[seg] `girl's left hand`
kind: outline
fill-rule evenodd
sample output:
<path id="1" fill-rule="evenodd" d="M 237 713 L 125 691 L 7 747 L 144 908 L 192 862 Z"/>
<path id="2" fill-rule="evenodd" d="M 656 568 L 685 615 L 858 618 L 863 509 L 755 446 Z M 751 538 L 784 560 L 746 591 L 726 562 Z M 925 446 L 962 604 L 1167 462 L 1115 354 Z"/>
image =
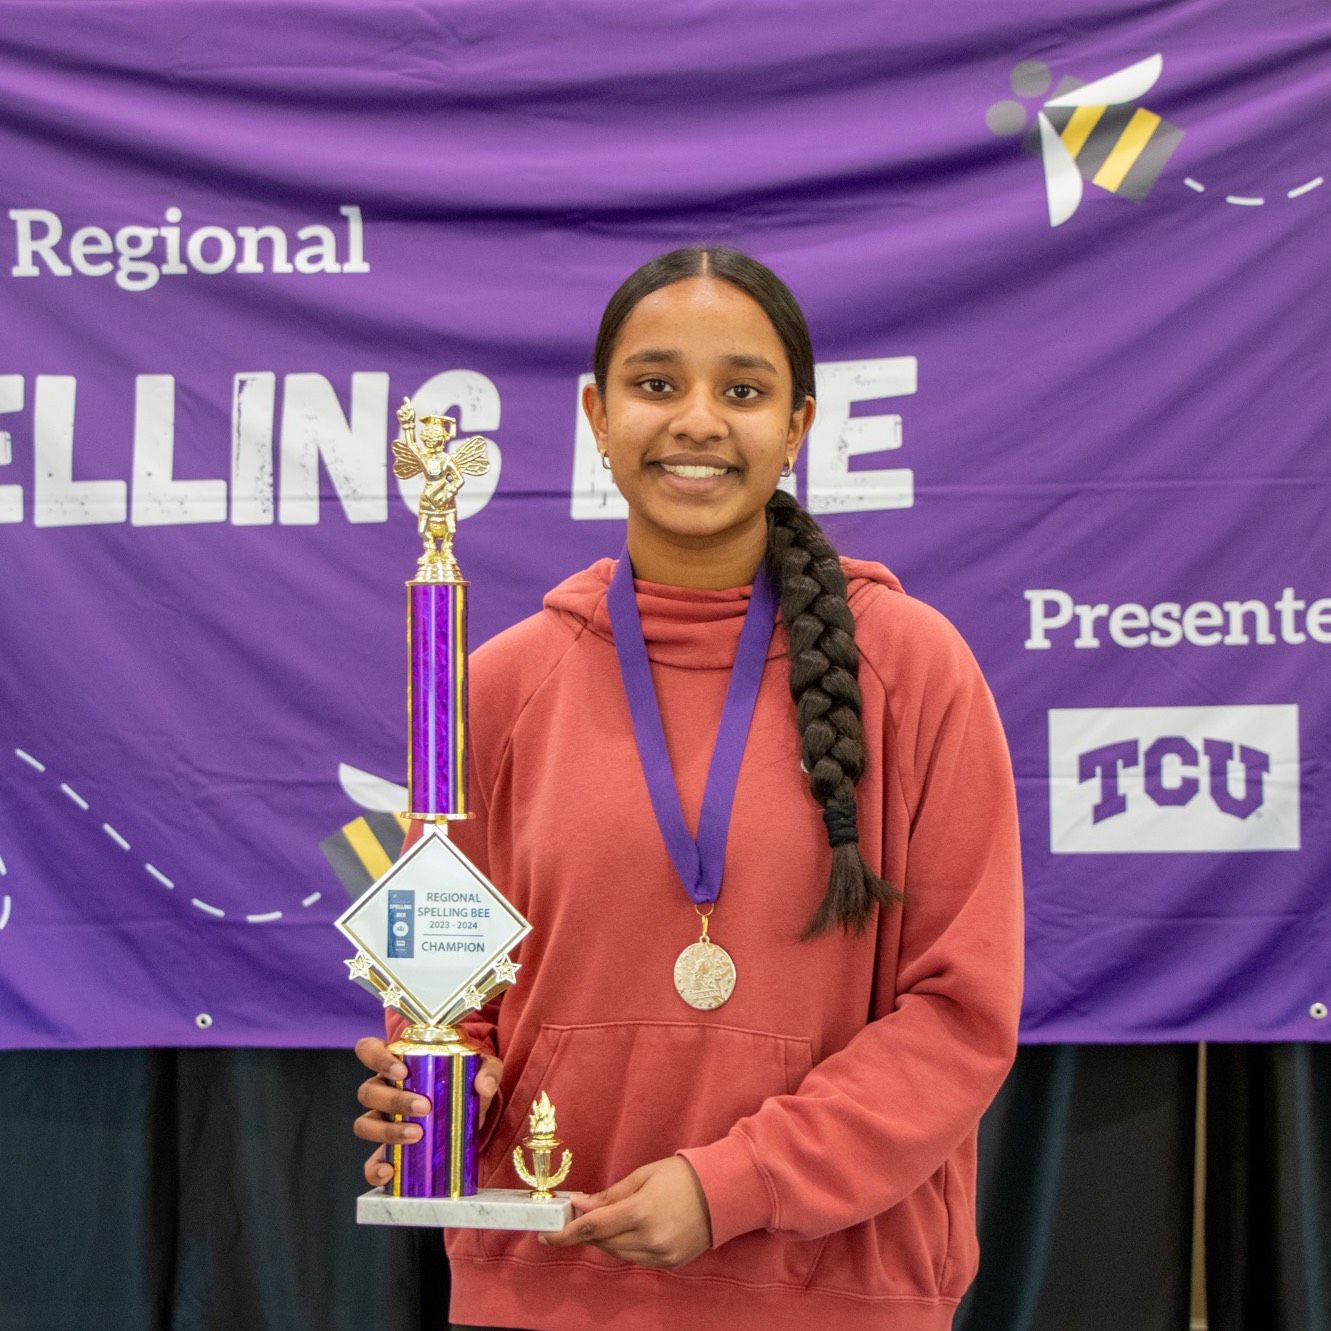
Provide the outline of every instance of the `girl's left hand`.
<path id="1" fill-rule="evenodd" d="M 705 1195 L 695 1172 L 683 1157 L 675 1156 L 643 1166 L 603 1192 L 592 1195 L 572 1194 L 573 1205 L 581 1213 L 558 1233 L 539 1236 L 542 1243 L 553 1246 L 592 1245 L 626 1261 L 653 1268 L 669 1269 L 685 1265 L 711 1246 L 711 1224 Z"/>

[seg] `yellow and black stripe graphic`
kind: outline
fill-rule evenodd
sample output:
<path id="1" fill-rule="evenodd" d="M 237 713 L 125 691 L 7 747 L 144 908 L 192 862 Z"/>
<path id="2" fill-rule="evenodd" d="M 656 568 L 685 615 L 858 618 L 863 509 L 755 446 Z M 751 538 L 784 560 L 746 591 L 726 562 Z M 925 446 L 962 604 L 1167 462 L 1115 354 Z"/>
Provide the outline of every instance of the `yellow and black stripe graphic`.
<path id="1" fill-rule="evenodd" d="M 391 813 L 370 811 L 360 816 L 320 843 L 321 849 L 351 897 L 357 898 L 388 870 L 400 855 L 408 823 L 406 818 Z"/>
<path id="2" fill-rule="evenodd" d="M 1044 111 L 1085 179 L 1105 190 L 1136 201 L 1145 199 L 1183 136 L 1184 130 L 1145 108 L 1128 104 L 1111 106 L 1051 107 Z M 1084 81 L 1065 76 L 1054 90 L 1054 97 L 1062 96 L 1084 85 Z"/>

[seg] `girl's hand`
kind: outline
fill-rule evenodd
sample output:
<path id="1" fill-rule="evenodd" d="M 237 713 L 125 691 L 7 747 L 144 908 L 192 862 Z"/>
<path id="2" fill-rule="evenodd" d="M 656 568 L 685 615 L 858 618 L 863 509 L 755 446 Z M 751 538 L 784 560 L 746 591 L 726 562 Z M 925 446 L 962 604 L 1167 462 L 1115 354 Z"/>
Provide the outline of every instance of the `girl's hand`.
<path id="1" fill-rule="evenodd" d="M 382 1144 L 365 1163 L 364 1174 L 371 1186 L 378 1186 L 392 1179 L 393 1170 L 385 1155 L 390 1144 L 419 1141 L 422 1129 L 415 1123 L 390 1121 L 395 1114 L 418 1118 L 426 1116 L 431 1110 L 429 1099 L 411 1090 L 400 1090 L 391 1083 L 407 1077 L 407 1068 L 390 1052 L 384 1039 L 366 1036 L 356 1043 L 355 1052 L 362 1064 L 375 1074 L 360 1085 L 357 1095 L 360 1104 L 368 1110 L 354 1121 L 353 1130 L 357 1137 Z M 498 1089 L 503 1065 L 498 1058 L 486 1054 L 474 1079 L 479 1101 L 479 1119 L 483 1119 Z"/>
<path id="2" fill-rule="evenodd" d="M 540 1242 L 553 1246 L 591 1244 L 626 1261 L 653 1268 L 671 1269 L 688 1263 L 711 1246 L 711 1224 L 706 1198 L 695 1172 L 683 1157 L 674 1156 L 641 1167 L 608 1189 L 595 1195 L 572 1194 L 574 1207 L 581 1212 L 560 1233 L 539 1236 Z"/>

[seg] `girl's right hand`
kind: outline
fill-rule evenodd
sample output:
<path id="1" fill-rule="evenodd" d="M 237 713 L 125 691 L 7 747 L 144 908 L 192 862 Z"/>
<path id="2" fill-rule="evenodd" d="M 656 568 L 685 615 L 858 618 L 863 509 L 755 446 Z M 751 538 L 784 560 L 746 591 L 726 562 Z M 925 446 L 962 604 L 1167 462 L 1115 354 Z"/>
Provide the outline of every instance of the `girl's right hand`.
<path id="1" fill-rule="evenodd" d="M 407 1077 L 407 1068 L 390 1052 L 383 1038 L 365 1036 L 354 1046 L 357 1057 L 374 1075 L 358 1087 L 358 1101 L 368 1111 L 355 1120 L 353 1127 L 356 1137 L 381 1144 L 364 1166 L 365 1177 L 371 1186 L 378 1186 L 392 1179 L 393 1169 L 385 1158 L 388 1145 L 418 1141 L 422 1131 L 416 1123 L 391 1121 L 394 1115 L 422 1118 L 432 1110 L 428 1099 L 411 1090 L 400 1090 L 391 1083 Z M 479 1102 L 478 1119 L 483 1120 L 498 1089 L 503 1065 L 497 1057 L 484 1055 L 475 1079 Z"/>

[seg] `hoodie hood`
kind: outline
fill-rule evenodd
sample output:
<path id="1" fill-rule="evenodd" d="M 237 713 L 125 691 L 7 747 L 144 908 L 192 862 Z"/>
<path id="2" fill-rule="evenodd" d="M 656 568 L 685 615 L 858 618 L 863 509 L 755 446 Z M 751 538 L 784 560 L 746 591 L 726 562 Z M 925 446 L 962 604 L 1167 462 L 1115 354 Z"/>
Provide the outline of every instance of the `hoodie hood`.
<path id="1" fill-rule="evenodd" d="M 751 593 L 751 585 L 718 590 L 681 587 L 635 579 L 634 585 L 649 659 L 664 665 L 701 669 L 728 669 L 732 666 Z M 608 642 L 614 642 L 606 598 L 617 560 L 605 557 L 551 589 L 543 600 L 544 609 L 571 620 L 578 631 L 585 628 Z M 848 579 L 848 601 L 855 612 L 869 587 L 878 584 L 900 594 L 903 586 L 893 573 L 880 563 L 842 557 L 840 561 Z M 778 615 L 767 659 L 786 656 L 787 640 Z"/>

